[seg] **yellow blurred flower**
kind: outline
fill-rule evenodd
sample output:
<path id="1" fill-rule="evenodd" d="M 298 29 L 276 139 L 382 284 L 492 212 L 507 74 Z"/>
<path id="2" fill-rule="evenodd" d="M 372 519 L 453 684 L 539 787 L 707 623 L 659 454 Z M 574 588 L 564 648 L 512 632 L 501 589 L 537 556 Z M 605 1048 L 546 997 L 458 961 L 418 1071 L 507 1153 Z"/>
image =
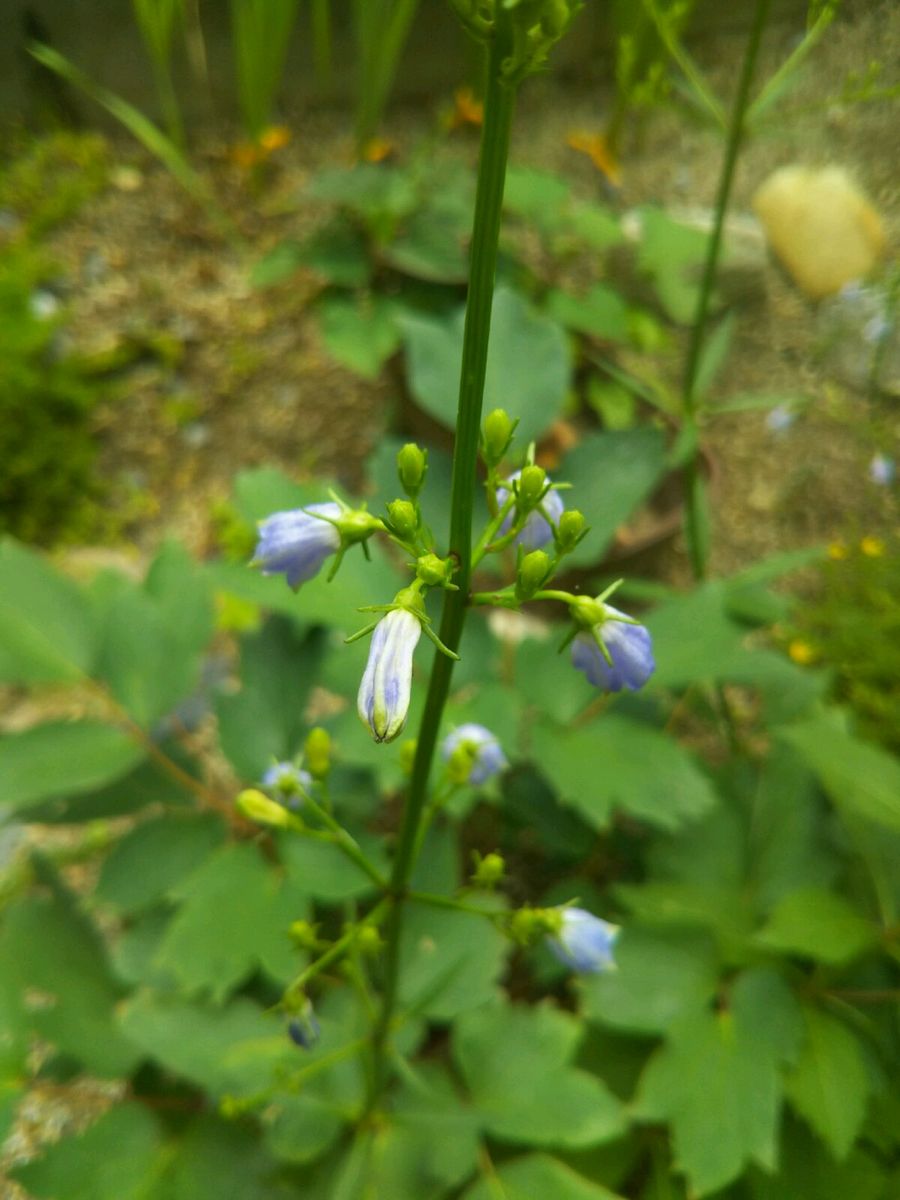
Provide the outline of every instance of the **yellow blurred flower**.
<path id="1" fill-rule="evenodd" d="M 232 162 L 238 167 L 244 170 L 248 170 L 255 166 L 263 160 L 264 154 L 259 146 L 250 142 L 240 142 L 231 147 L 229 153 Z"/>
<path id="2" fill-rule="evenodd" d="M 885 549 L 885 543 L 880 539 L 869 534 L 860 541 L 860 549 L 863 554 L 869 557 L 880 557 L 884 555 Z"/>
<path id="3" fill-rule="evenodd" d="M 602 172 L 613 187 L 621 187 L 622 177 L 621 168 L 604 135 L 585 131 L 572 131 L 567 136 L 567 144 L 573 149 L 588 156 L 596 168 Z"/>
<path id="4" fill-rule="evenodd" d="M 828 557 L 833 560 L 842 560 L 846 558 L 848 553 L 846 545 L 841 542 L 833 542 L 828 547 Z"/>
<path id="5" fill-rule="evenodd" d="M 291 132 L 288 127 L 281 125 L 267 127 L 260 136 L 259 145 L 266 154 L 270 154 L 286 146 L 291 141 Z"/>
<path id="6" fill-rule="evenodd" d="M 788 645 L 788 654 L 792 661 L 799 665 L 808 665 L 815 661 L 817 655 L 815 649 L 807 642 L 801 639 L 795 639 Z"/>
<path id="7" fill-rule="evenodd" d="M 393 153 L 395 148 L 392 142 L 386 139 L 378 137 L 373 137 L 367 141 L 361 150 L 360 157 L 365 161 L 371 163 L 377 163 L 387 160 Z"/>

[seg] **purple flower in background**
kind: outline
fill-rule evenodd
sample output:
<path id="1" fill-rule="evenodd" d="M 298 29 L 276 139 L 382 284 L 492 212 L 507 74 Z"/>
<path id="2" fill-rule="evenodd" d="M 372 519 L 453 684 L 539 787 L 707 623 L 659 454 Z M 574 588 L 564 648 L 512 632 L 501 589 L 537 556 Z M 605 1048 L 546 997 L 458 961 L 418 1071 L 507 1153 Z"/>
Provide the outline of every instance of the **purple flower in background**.
<path id="1" fill-rule="evenodd" d="M 467 723 L 450 732 L 442 742 L 441 751 L 444 760 L 449 760 L 462 746 L 471 753 L 471 764 L 466 781 L 470 784 L 477 786 L 482 784 L 505 769 L 509 765 L 506 758 L 495 735 L 485 727 L 475 723 Z"/>
<path id="2" fill-rule="evenodd" d="M 572 644 L 572 662 L 576 668 L 584 673 L 589 682 L 595 686 L 611 692 L 618 692 L 623 689 L 638 690 L 650 677 L 655 669 L 650 633 L 644 626 L 621 620 L 624 615 L 610 605 L 604 605 L 605 612 L 610 615 L 594 626 L 577 634 Z M 610 665 L 596 639 L 601 640 L 611 659 Z"/>
<path id="3" fill-rule="evenodd" d="M 553 531 L 550 525 L 538 510 L 530 514 L 514 541 L 528 552 L 541 548 L 553 540 Z M 551 488 L 543 498 L 542 505 L 554 522 L 558 523 L 565 507 L 562 499 L 556 491 Z M 509 532 L 514 521 L 514 509 L 508 515 L 501 526 L 499 532 L 501 536 Z M 510 489 L 501 486 L 497 490 L 497 503 L 502 508 L 510 494 Z M 509 478 L 508 483 L 518 480 L 522 471 L 517 471 Z"/>
<path id="4" fill-rule="evenodd" d="M 410 701 L 413 653 L 421 635 L 420 619 L 404 608 L 391 609 L 377 625 L 372 636 L 368 660 L 358 694 L 358 711 L 361 718 L 370 728 L 377 743 L 390 742 L 399 735 L 405 724 Z"/>
<path id="5" fill-rule="evenodd" d="M 617 926 L 611 924 L 585 910 L 572 907 L 562 911 L 562 924 L 558 935 L 548 937 L 549 947 L 556 957 L 565 965 L 578 972 L 597 973 L 614 968 L 613 947 L 619 931 Z"/>
<path id="6" fill-rule="evenodd" d="M 284 573 L 288 583 L 295 591 L 301 584 L 316 576 L 326 558 L 340 549 L 341 537 L 335 525 L 325 518 L 337 519 L 341 514 L 341 506 L 334 501 L 306 506 L 306 508 L 274 513 L 259 524 L 259 539 L 252 565 L 260 566 L 264 575 Z"/>
<path id="7" fill-rule="evenodd" d="M 879 452 L 874 455 L 869 465 L 869 477 L 872 482 L 880 486 L 889 486 L 894 480 L 896 473 L 896 465 L 893 459 Z"/>

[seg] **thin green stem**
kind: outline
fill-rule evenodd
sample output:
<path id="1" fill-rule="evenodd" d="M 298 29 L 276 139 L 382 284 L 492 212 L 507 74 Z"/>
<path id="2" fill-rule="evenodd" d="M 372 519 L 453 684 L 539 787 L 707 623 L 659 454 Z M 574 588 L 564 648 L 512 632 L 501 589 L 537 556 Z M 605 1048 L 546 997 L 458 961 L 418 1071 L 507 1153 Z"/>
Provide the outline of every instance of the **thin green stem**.
<path id="1" fill-rule="evenodd" d="M 327 811 L 315 802 L 308 794 L 304 794 L 304 805 L 323 823 L 333 836 L 333 843 L 382 890 L 386 890 L 386 881 L 366 856 L 352 837 Z"/>
<path id="2" fill-rule="evenodd" d="M 439 637 L 451 651 L 458 651 L 469 601 L 472 560 L 472 524 L 476 482 L 476 468 L 504 184 L 515 93 L 513 88 L 503 82 L 501 67 L 510 50 L 506 21 L 499 18 L 488 48 L 484 114 L 472 239 L 470 276 L 464 333 L 451 495 L 450 552 L 458 564 L 455 580 L 459 590 L 445 593 Z M 418 830 L 425 809 L 428 783 L 441 720 L 452 677 L 453 660 L 436 651 L 418 737 L 410 788 L 401 824 L 390 887 L 393 905 L 387 921 L 384 986 L 381 1011 L 373 1035 L 375 1079 L 369 1107 L 375 1107 L 386 1082 L 389 1057 L 387 1042 L 396 1006 L 404 900 L 413 870 Z"/>
<path id="3" fill-rule="evenodd" d="M 743 138 L 750 88 L 758 54 L 762 34 L 768 15 L 771 0 L 757 0 L 754 21 L 746 48 L 728 130 L 726 150 L 716 198 L 713 230 L 709 242 L 687 357 L 682 390 L 684 420 L 694 437 L 693 449 L 684 469 L 684 482 L 686 513 L 686 534 L 691 565 L 695 579 L 700 580 L 706 577 L 708 554 L 706 527 L 707 519 L 704 490 L 699 470 L 698 445 L 696 439 L 696 383 L 720 256 L 724 222 L 727 211 L 737 159 Z"/>

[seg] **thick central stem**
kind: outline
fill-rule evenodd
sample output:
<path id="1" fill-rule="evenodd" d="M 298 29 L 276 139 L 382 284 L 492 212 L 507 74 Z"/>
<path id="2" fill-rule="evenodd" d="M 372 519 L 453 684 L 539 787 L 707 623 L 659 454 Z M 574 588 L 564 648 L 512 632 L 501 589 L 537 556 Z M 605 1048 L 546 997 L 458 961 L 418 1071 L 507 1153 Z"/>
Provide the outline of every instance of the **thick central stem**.
<path id="1" fill-rule="evenodd" d="M 454 579 L 459 591 L 445 592 L 439 635 L 444 645 L 455 652 L 459 647 L 469 599 L 472 558 L 472 521 L 476 482 L 476 470 L 502 202 L 515 91 L 502 80 L 502 64 L 510 49 L 499 28 L 488 45 L 487 77 L 472 239 L 470 275 L 463 343 L 459 399 L 453 463 L 449 547 L 459 566 Z M 382 1006 L 374 1034 L 374 1088 L 369 1107 L 376 1103 L 386 1081 L 386 1045 L 396 1005 L 404 902 L 414 864 L 418 830 L 422 820 L 435 748 L 452 675 L 453 659 L 435 651 L 406 805 L 404 810 L 390 884 L 393 905 L 386 927 L 385 976 Z"/>

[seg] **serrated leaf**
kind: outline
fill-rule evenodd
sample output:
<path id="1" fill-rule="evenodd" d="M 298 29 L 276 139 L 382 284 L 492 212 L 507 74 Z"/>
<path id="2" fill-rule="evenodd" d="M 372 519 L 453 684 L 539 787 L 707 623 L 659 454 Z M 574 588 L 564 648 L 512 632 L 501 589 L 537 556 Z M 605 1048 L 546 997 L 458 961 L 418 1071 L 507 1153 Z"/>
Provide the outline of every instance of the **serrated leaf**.
<path id="1" fill-rule="evenodd" d="M 169 813 L 136 826 L 116 845 L 103 864 L 94 894 L 95 899 L 115 906 L 124 912 L 133 914 L 149 907 L 164 897 L 167 892 L 202 863 L 210 852 L 224 840 L 227 831 L 221 818 L 212 814 Z"/>
<path id="2" fill-rule="evenodd" d="M 22 811 L 47 800 L 82 794 L 110 783 L 132 769 L 145 755 L 144 750 L 130 737 L 117 728 L 93 721 L 76 722 L 48 722 L 20 733 L 8 734 L 0 739 L 0 810 Z"/>
<path id="3" fill-rule="evenodd" d="M 601 1080 L 571 1065 L 582 1032 L 578 1020 L 546 1005 L 532 1008 L 496 1003 L 463 1014 L 454 1024 L 453 1055 L 471 1094 L 473 1104 L 487 1132 L 503 1141 L 537 1146 L 578 1148 L 596 1145 L 619 1136 L 627 1128 L 623 1107 Z"/>
<path id="4" fill-rule="evenodd" d="M 772 912 L 767 923 L 755 939 L 766 947 L 811 958 L 817 961 L 839 966 L 849 962 L 877 946 L 880 940 L 879 932 L 874 923 L 866 919 L 849 903 L 838 895 L 813 888 L 793 890 L 784 896 Z"/>
<path id="5" fill-rule="evenodd" d="M 872 1085 L 872 1078 L 861 1041 L 843 1022 L 812 1006 L 805 1006 L 804 1013 L 806 1036 L 795 1065 L 785 1080 L 785 1090 L 793 1106 L 828 1146 L 837 1160 L 846 1159 L 862 1126 Z"/>
<path id="6" fill-rule="evenodd" d="M 669 831 L 711 810 L 717 799 L 708 779 L 679 744 L 654 728 L 610 712 L 592 726 L 565 730 L 542 721 L 533 731 L 534 758 L 544 775 L 554 784 L 562 800 L 576 808 L 595 829 L 607 828 L 615 811 L 625 812 Z"/>
<path id="7" fill-rule="evenodd" d="M 354 863 L 333 844 L 288 835 L 280 844 L 279 855 L 293 884 L 307 896 L 328 903 L 356 898 L 371 892 L 374 886 L 373 881 Z M 378 844 L 364 848 L 376 865 L 386 867 L 384 855 L 377 852 L 383 848 Z"/>
<path id="8" fill-rule="evenodd" d="M 170 971 L 188 993 L 206 992 L 219 1003 L 238 985 L 260 967 L 279 982 L 286 982 L 301 964 L 287 934 L 291 922 L 306 916 L 307 902 L 305 893 L 283 873 L 265 861 L 257 846 L 244 843 L 222 847 L 209 856 L 193 873 L 179 882 L 171 894 L 182 903 L 158 949 L 155 961 L 160 968 Z"/>
<path id="9" fill-rule="evenodd" d="M 501 407 L 520 422 L 516 434 L 522 447 L 542 434 L 560 414 L 569 387 L 570 365 L 565 333 L 553 320 L 533 312 L 518 293 L 502 286 L 495 289 L 484 395 L 484 412 Z M 464 308 L 447 317 L 431 318 L 408 315 L 400 320 L 409 363 L 410 387 L 423 410 L 449 428 L 455 428 L 464 318 Z"/>
<path id="10" fill-rule="evenodd" d="M 585 978 L 582 983 L 585 1015 L 591 1020 L 633 1033 L 654 1034 L 665 1033 L 674 1023 L 690 1014 L 706 1010 L 719 985 L 718 954 L 709 936 L 675 929 L 664 933 L 628 924 L 615 941 L 616 970 Z"/>
<path id="11" fill-rule="evenodd" d="M 157 1177 L 164 1164 L 159 1126 L 145 1107 L 133 1102 L 118 1103 L 81 1134 L 63 1139 L 47 1148 L 39 1159 L 16 1168 L 13 1173 L 29 1194 L 42 1200 L 148 1200 L 155 1192 Z"/>
<path id="12" fill-rule="evenodd" d="M 779 1166 L 775 1175 L 753 1170 L 748 1175 L 749 1195 L 755 1200 L 849 1200 L 888 1200 L 893 1194 L 882 1164 L 861 1149 L 851 1152 L 843 1162 L 838 1163 L 814 1138 L 799 1121 L 786 1121 L 783 1133 Z"/>
<path id="13" fill-rule="evenodd" d="M 78 680 L 91 669 L 95 647 L 95 630 L 89 606 L 76 585 L 54 570 L 36 553 L 9 538 L 0 541 L 0 679 L 6 682 L 35 683 Z"/>
<path id="14" fill-rule="evenodd" d="M 545 1154 L 535 1154 L 521 1157 L 502 1163 L 490 1178 L 483 1178 L 464 1193 L 462 1200 L 499 1200 L 500 1195 L 505 1200 L 623 1200 L 618 1195 L 580 1175 L 566 1164 Z"/>
<path id="15" fill-rule="evenodd" d="M 672 1128 L 676 1161 L 698 1196 L 708 1195 L 737 1178 L 751 1160 L 771 1171 L 775 1168 L 781 1100 L 780 1069 L 795 1054 L 802 1030 L 799 1010 L 791 993 L 778 976 L 765 971 L 747 971 L 738 977 L 731 990 L 727 1009 L 691 1013 L 672 1026 L 667 1043 L 652 1057 L 643 1076 L 636 1107 L 638 1119 L 668 1121 Z"/>
<path id="16" fill-rule="evenodd" d="M 163 1173 L 152 1188 L 145 1200 L 274 1200 L 278 1197 L 287 1200 L 288 1192 L 275 1191 L 271 1179 L 277 1165 L 265 1151 L 253 1130 L 238 1122 L 226 1123 L 207 1113 L 194 1120 L 182 1137 L 166 1145 L 167 1164 Z"/>

